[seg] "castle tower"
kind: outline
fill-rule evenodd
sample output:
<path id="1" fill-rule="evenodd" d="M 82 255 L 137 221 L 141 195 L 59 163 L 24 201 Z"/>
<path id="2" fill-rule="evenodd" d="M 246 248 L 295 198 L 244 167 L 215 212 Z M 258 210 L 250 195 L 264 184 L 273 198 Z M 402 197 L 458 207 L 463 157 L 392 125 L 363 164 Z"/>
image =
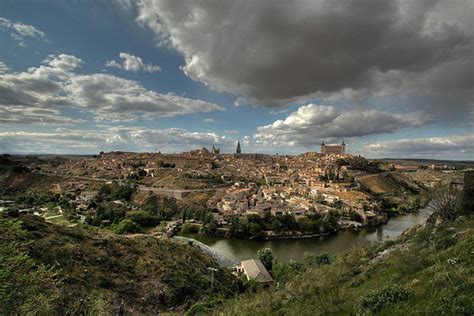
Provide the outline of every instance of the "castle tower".
<path id="1" fill-rule="evenodd" d="M 325 144 L 323 140 L 321 143 L 321 153 L 324 154 L 326 153 L 325 146 Z"/>
<path id="2" fill-rule="evenodd" d="M 241 150 L 240 141 L 237 142 L 236 154 L 241 154 Z"/>

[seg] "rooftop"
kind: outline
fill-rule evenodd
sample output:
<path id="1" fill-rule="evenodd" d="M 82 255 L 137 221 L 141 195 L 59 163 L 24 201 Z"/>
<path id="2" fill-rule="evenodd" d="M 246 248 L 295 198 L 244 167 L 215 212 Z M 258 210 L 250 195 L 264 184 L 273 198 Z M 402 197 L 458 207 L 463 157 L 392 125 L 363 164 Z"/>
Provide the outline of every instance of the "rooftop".
<path id="1" fill-rule="evenodd" d="M 269 273 L 262 263 L 259 259 L 249 259 L 251 260 L 246 260 L 241 262 L 240 265 L 241 267 L 244 271 L 247 276 L 248 279 L 254 279 L 262 283 L 272 282 L 273 280 Z"/>

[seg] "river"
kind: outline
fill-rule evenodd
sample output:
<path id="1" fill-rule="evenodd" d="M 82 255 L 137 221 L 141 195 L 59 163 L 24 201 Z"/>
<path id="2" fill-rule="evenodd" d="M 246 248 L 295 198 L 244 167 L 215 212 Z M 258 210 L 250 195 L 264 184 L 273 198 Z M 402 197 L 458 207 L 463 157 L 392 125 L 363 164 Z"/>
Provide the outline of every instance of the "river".
<path id="1" fill-rule="evenodd" d="M 395 238 L 401 234 L 407 229 L 425 222 L 432 212 L 431 207 L 426 207 L 416 212 L 392 218 L 385 224 L 375 227 L 368 227 L 358 230 L 344 230 L 332 235 L 319 237 L 296 239 L 287 239 L 263 241 L 217 238 L 191 234 L 183 235 L 186 237 L 195 239 L 208 246 L 214 252 L 235 261 L 239 261 L 257 257 L 256 256 L 257 251 L 264 248 L 270 248 L 277 259 L 286 262 L 290 260 L 298 261 L 303 260 L 306 254 L 311 253 L 318 254 L 322 252 L 327 252 L 333 254 L 350 248 L 356 245 L 364 245 Z"/>

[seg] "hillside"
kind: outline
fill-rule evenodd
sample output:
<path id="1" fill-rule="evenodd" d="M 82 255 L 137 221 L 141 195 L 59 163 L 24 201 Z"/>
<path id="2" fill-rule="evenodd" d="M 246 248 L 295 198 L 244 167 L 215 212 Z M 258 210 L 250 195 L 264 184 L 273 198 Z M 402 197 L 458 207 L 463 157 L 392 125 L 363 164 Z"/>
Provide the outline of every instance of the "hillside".
<path id="1" fill-rule="evenodd" d="M 364 190 L 373 193 L 391 193 L 404 190 L 410 188 L 409 178 L 401 173 L 395 172 L 397 173 L 383 173 L 367 175 L 359 177 L 358 181 Z"/>
<path id="2" fill-rule="evenodd" d="M 220 305 L 214 315 L 343 315 L 367 314 L 396 315 L 474 315 L 474 304 L 472 300 L 474 293 L 474 218 L 470 215 L 464 215 L 455 220 L 440 224 L 434 216 L 425 227 L 417 227 L 409 231 L 397 240 L 367 248 L 358 248 L 335 257 L 330 264 L 322 264 L 309 261 L 300 266 L 295 264 L 287 266 L 288 281 L 282 278 L 278 287 L 258 291 L 256 294 L 248 293 Z"/>
<path id="3" fill-rule="evenodd" d="M 39 309 L 40 314 L 77 314 L 86 310 L 91 314 L 115 314 L 121 309 L 129 313 L 152 314 L 171 308 L 178 311 L 184 309 L 194 301 L 210 294 L 224 296 L 233 294 L 239 288 L 239 282 L 228 272 L 219 268 L 215 261 L 194 246 L 142 235 L 130 235 L 126 237 L 100 234 L 92 230 L 78 227 L 69 228 L 47 223 L 36 217 L 24 216 L 19 219 L 0 218 L 0 225 L 2 244 L 0 256 L 0 266 L 3 273 L 0 278 L 4 285 L 1 289 L 0 314 L 8 313 L 4 308 L 27 312 L 29 308 L 15 297 L 44 297 L 48 304 Z M 9 258 L 10 251 L 21 251 L 17 256 L 11 256 L 23 263 L 17 267 L 25 267 L 24 258 L 32 258 L 31 268 L 27 271 L 43 271 L 40 276 L 45 278 L 44 287 L 35 283 L 38 279 L 36 274 L 22 286 L 16 278 L 12 263 Z M 214 274 L 215 279 L 211 288 L 211 277 L 208 267 L 219 269 Z M 7 293 L 15 296 L 9 301 Z M 22 276 L 27 278 L 29 274 L 25 272 Z M 11 289 L 17 287 L 16 292 Z"/>

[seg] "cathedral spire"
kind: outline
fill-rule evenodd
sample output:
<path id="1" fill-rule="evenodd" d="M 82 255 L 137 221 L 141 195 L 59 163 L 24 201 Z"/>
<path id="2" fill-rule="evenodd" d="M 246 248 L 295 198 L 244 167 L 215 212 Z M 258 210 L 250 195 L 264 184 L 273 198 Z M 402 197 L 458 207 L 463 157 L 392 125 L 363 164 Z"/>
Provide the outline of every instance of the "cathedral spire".
<path id="1" fill-rule="evenodd" d="M 240 141 L 237 142 L 236 154 L 241 154 L 241 150 Z"/>

